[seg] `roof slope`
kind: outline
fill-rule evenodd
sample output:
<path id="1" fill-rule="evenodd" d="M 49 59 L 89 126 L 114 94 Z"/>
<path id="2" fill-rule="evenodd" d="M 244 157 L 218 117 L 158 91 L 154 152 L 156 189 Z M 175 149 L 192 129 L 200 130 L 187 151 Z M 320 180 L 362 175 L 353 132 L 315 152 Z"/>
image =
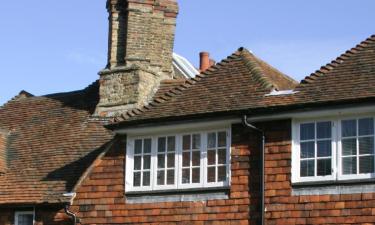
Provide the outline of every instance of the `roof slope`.
<path id="1" fill-rule="evenodd" d="M 297 102 L 295 103 L 306 103 L 313 102 L 317 103 L 322 102 L 339 101 L 368 98 L 375 97 L 375 35 L 373 35 L 355 47 L 340 56 L 335 60 L 323 67 L 319 70 L 304 79 L 295 90 L 300 92 L 296 94 Z"/>
<path id="2" fill-rule="evenodd" d="M 212 67 L 194 79 L 187 81 L 182 85 L 164 94 L 164 96 L 158 96 L 150 105 L 140 109 L 133 110 L 119 118 L 116 118 L 115 122 L 147 119 L 165 117 L 175 117 L 189 115 L 196 115 L 213 112 L 240 110 L 248 108 L 258 104 L 260 99 L 266 94 L 275 89 L 281 90 L 288 89 L 292 89 L 298 84 L 294 80 L 275 69 L 255 56 L 246 49 L 241 48 L 225 60 Z"/>
<path id="3" fill-rule="evenodd" d="M 98 98 L 98 83 L 95 84 L 81 91 L 36 97 L 30 95 L 23 98 L 17 98 L 9 102 L 0 108 L 0 129 L 4 129 L 9 131 L 6 149 L 7 170 L 5 174 L 0 175 L 0 204 L 14 204 L 57 203 L 68 200 L 63 198 L 62 194 L 71 191 L 82 174 L 102 150 L 105 144 L 112 138 L 112 134 L 104 128 L 101 122 L 90 119 L 91 114 L 95 108 Z"/>
<path id="4" fill-rule="evenodd" d="M 115 119 L 113 126 L 119 126 L 123 124 L 132 124 L 136 122 L 157 119 L 177 118 L 185 116 L 199 116 L 203 114 L 248 110 L 256 113 L 269 111 L 275 113 L 279 109 L 284 110 L 302 108 L 309 106 L 322 106 L 327 105 L 369 101 L 374 103 L 375 95 L 375 34 L 366 40 L 303 80 L 298 86 L 294 80 L 278 71 L 253 55 L 245 49 L 241 49 L 211 69 L 193 79 L 155 99 L 149 106 L 131 111 L 120 117 Z M 294 88 L 294 92 L 275 94 L 268 95 L 273 90 L 286 90 Z"/>

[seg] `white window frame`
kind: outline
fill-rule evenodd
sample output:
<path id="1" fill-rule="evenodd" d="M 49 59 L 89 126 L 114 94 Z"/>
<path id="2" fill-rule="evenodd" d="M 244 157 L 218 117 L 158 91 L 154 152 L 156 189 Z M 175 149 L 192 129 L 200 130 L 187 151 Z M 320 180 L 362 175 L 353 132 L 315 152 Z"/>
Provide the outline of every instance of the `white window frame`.
<path id="1" fill-rule="evenodd" d="M 125 178 L 125 193 L 138 192 L 167 191 L 170 190 L 179 190 L 196 189 L 230 187 L 231 173 L 230 167 L 231 163 L 231 128 L 227 126 L 223 128 L 202 130 L 193 129 L 181 132 L 177 132 L 161 133 L 152 135 L 148 134 L 147 136 L 138 135 L 134 136 L 128 136 L 127 140 Z M 207 183 L 207 152 L 206 145 L 207 139 L 207 134 L 213 132 L 223 132 L 223 131 L 227 133 L 226 140 L 227 158 L 227 178 L 225 182 Z M 200 183 L 194 184 L 182 184 L 182 178 L 181 180 L 182 172 L 182 139 L 184 135 L 192 135 L 195 134 L 200 134 L 201 138 L 201 158 Z M 174 185 L 165 185 L 163 186 L 157 185 L 157 154 L 158 137 L 169 137 L 174 135 L 176 139 L 175 175 L 175 181 Z M 152 138 L 151 165 L 151 185 L 148 187 L 134 187 L 133 184 L 134 152 L 134 141 L 137 139 L 146 139 L 148 138 Z"/>
<path id="2" fill-rule="evenodd" d="M 332 182 L 339 181 L 373 179 L 375 178 L 375 173 L 343 175 L 342 170 L 341 153 L 342 149 L 341 140 L 342 140 L 341 133 L 341 122 L 344 120 L 351 120 L 349 119 L 357 120 L 357 131 L 358 129 L 358 120 L 366 118 L 373 118 L 375 124 L 375 118 L 374 114 L 365 114 L 363 115 L 342 116 L 328 117 L 313 119 L 302 119 L 304 118 L 297 119 L 293 119 L 292 124 L 292 183 L 325 182 Z M 328 121 L 332 122 L 332 174 L 328 176 L 302 177 L 300 175 L 300 128 L 301 124 L 324 122 L 324 121 Z M 315 140 L 317 138 L 315 133 Z M 316 143 L 315 145 L 315 152 L 316 150 Z M 357 145 L 357 152 L 358 150 L 358 143 Z"/>
<path id="3" fill-rule="evenodd" d="M 375 116 L 369 115 L 371 116 L 350 117 L 344 117 L 340 119 L 338 126 L 338 132 L 340 137 L 338 141 L 338 163 L 339 171 L 338 180 L 347 180 L 364 179 L 368 179 L 375 178 L 375 173 L 360 174 L 359 171 L 359 161 L 357 161 L 356 167 L 357 173 L 358 174 L 346 174 L 348 175 L 343 174 L 342 165 L 342 161 L 341 163 L 342 157 L 342 144 L 341 142 L 343 138 L 341 137 L 342 131 L 342 125 L 341 121 L 348 120 L 356 120 L 356 149 L 357 153 L 356 157 L 360 156 L 359 155 L 359 122 L 357 122 L 361 119 L 372 118 L 374 121 L 374 135 L 373 133 L 374 139 L 374 149 L 375 147 Z M 375 162 L 375 156 L 374 158 L 374 164 Z"/>
<path id="4" fill-rule="evenodd" d="M 35 210 L 33 211 L 16 211 L 14 215 L 14 223 L 15 225 L 19 225 L 19 220 L 18 222 L 19 218 L 17 218 L 21 215 L 32 215 L 33 217 L 33 224 L 35 224 Z"/>

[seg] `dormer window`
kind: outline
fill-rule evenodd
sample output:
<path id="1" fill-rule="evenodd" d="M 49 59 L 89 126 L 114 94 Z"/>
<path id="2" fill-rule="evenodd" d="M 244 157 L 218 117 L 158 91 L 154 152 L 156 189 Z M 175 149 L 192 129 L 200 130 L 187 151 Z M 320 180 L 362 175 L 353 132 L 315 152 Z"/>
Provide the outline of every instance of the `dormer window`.
<path id="1" fill-rule="evenodd" d="M 126 177 L 126 192 L 158 191 L 163 190 L 181 190 L 203 188 L 228 187 L 230 178 L 230 129 L 189 132 L 175 134 L 155 135 L 143 137 L 129 137 L 127 146 Z"/>

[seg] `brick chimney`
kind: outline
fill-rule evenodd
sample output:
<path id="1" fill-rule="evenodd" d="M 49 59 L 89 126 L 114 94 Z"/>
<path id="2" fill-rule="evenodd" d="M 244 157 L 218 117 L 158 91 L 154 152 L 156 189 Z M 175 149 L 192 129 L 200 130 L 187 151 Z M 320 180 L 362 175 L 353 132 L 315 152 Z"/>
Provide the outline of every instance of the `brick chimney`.
<path id="1" fill-rule="evenodd" d="M 212 66 L 215 65 L 216 62 L 212 59 L 210 58 L 210 54 L 207 52 L 201 52 L 200 55 L 200 72 L 203 72 Z"/>
<path id="2" fill-rule="evenodd" d="M 6 172 L 7 164 L 6 160 L 7 156 L 6 157 L 7 139 L 7 133 L 4 131 L 0 130 L 0 175 Z"/>
<path id="3" fill-rule="evenodd" d="M 100 77 L 100 100 L 95 113 L 100 116 L 115 116 L 135 107 L 139 107 L 148 103 L 160 84 L 161 80 L 173 78 L 174 74 L 172 60 L 175 33 L 176 19 L 178 12 L 178 6 L 176 0 L 107 0 L 107 7 L 109 14 L 109 29 L 108 60 L 106 68 L 99 73 Z"/>

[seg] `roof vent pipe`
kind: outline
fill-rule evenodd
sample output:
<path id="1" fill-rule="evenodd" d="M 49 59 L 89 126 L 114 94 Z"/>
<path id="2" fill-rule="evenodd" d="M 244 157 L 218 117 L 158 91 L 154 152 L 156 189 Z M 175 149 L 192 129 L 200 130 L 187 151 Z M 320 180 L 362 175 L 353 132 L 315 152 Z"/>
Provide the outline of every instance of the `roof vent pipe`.
<path id="1" fill-rule="evenodd" d="M 209 68 L 211 63 L 210 60 L 210 56 L 208 52 L 201 52 L 200 55 L 200 72 L 203 72 Z"/>

